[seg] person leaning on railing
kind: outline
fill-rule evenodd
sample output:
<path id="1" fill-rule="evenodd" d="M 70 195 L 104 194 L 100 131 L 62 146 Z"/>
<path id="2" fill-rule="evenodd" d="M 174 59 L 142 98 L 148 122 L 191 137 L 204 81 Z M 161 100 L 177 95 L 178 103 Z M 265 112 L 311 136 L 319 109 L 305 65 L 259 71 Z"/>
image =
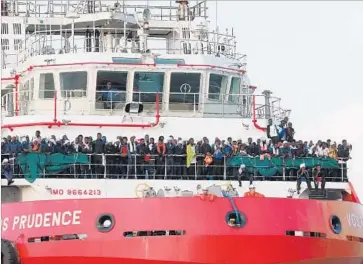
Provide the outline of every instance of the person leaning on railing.
<path id="1" fill-rule="evenodd" d="M 232 178 L 236 179 L 238 175 L 238 166 L 229 165 L 229 161 L 237 156 L 242 156 L 257 157 L 265 152 L 267 147 L 267 152 L 274 157 L 295 158 L 302 158 L 307 157 L 314 158 L 337 158 L 342 162 L 344 177 L 346 179 L 346 162 L 350 157 L 351 146 L 344 139 L 337 149 L 334 143 L 332 145 L 330 139 L 324 142 L 320 140 L 316 144 L 292 140 L 292 143 L 278 141 L 275 145 L 271 140 L 264 144 L 259 138 L 256 143 L 250 137 L 246 143 L 241 140 L 235 140 L 231 138 L 222 141 L 216 137 L 214 144 L 210 144 L 206 137 L 196 145 L 193 140 L 194 157 L 196 161 L 192 167 L 191 158 L 187 159 L 187 144 L 180 138 L 168 141 L 169 147 L 160 148 L 161 145 L 165 145 L 163 136 L 156 145 L 152 139 L 147 136 L 144 141 L 150 153 L 150 172 L 147 174 L 153 174 L 154 166 L 153 160 L 163 159 L 155 167 L 159 170 L 157 175 L 163 178 L 167 175 L 167 178 L 186 174 L 185 170 L 197 177 L 214 175 L 217 179 Z M 111 174 L 117 174 L 126 177 L 131 175 L 139 177 L 139 174 L 146 174 L 146 171 L 139 166 L 140 161 L 132 162 L 131 156 L 140 155 L 145 155 L 137 147 L 143 141 L 136 142 L 136 152 L 131 153 L 130 148 L 130 141 L 125 137 L 121 140 L 116 141 L 117 148 L 118 160 L 110 163 L 112 157 L 107 155 L 102 159 L 103 154 L 113 154 L 105 151 L 106 138 L 99 135 L 97 140 L 92 143 L 92 136 L 84 137 L 80 135 L 72 142 L 65 136 L 58 139 L 53 135 L 49 140 L 42 137 L 40 143 L 38 140 L 39 137 L 32 140 L 27 136 L 20 139 L 16 136 L 10 136 L 2 139 L 2 153 L 7 155 L 2 155 L 2 159 L 7 158 L 15 157 L 21 153 L 27 153 L 31 152 L 45 154 L 58 153 L 62 154 L 83 153 L 89 154 L 91 166 L 84 166 L 92 169 L 91 170 L 93 174 L 98 174 L 102 177 L 104 176 L 103 172 L 105 167 L 115 167 Z M 342 171 L 334 168 L 326 170 L 329 179 L 340 180 Z M 206 170 L 206 164 L 204 160 L 207 151 L 212 155 L 213 161 Z M 166 170 L 172 165 L 174 170 L 169 170 L 165 173 L 165 161 L 166 157 L 170 157 L 174 163 L 167 162 Z M 177 159 L 182 164 L 178 173 L 175 167 Z M 14 175 L 17 173 L 18 166 L 15 166 Z M 102 172 L 97 170 L 97 166 L 102 167 Z M 131 170 L 135 168 L 139 168 L 136 173 Z M 81 168 L 79 174 L 86 173 Z M 137 156 L 137 160 L 141 160 L 141 156 Z M 226 175 L 224 175 L 224 167 L 226 167 Z M 180 146 L 178 152 L 176 152 L 177 146 Z M 103 165 L 103 159 L 107 162 Z M 179 154 L 184 156 L 174 156 Z M 322 157 L 319 153 L 323 153 Z M 212 171 L 209 170 L 213 167 Z"/>

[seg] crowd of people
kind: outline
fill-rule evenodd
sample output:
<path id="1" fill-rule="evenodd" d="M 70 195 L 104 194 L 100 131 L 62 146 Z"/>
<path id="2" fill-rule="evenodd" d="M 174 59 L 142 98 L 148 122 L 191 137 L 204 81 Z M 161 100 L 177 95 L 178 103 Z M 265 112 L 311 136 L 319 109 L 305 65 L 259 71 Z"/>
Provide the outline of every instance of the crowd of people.
<path id="1" fill-rule="evenodd" d="M 89 155 L 91 165 L 80 165 L 74 166 L 57 175 L 57 177 L 100 178 L 123 178 L 190 179 L 237 179 L 241 182 L 244 178 L 251 181 L 260 175 L 247 173 L 243 166 L 234 167 L 226 166 L 229 159 L 235 156 L 257 157 L 261 160 L 278 157 L 282 159 L 295 158 L 328 158 L 346 160 L 350 158 L 351 146 L 344 139 L 339 145 L 329 139 L 325 141 L 320 140 L 315 143 L 311 141 L 294 140 L 295 133 L 291 123 L 283 119 L 279 127 L 270 122 L 266 134 L 266 138 L 260 138 L 255 141 L 249 137 L 246 142 L 239 139 L 226 138 L 227 140 L 216 138 L 211 143 L 207 137 L 200 140 L 177 138 L 171 135 L 166 140 L 163 135 L 155 139 L 147 134 L 142 138 L 120 136 L 114 141 L 109 140 L 99 132 L 96 137 L 80 135 L 72 141 L 66 136 L 57 139 L 54 135 L 49 138 L 42 137 L 40 131 L 36 131 L 34 137 L 27 136 L 23 138 L 15 136 L 9 136 L 2 139 L 1 147 L 3 171 L 10 170 L 10 160 L 15 160 L 19 153 L 39 153 L 48 154 L 59 153 L 64 154 L 83 153 Z M 341 180 L 341 171 L 326 171 L 326 178 Z M 296 180 L 297 170 L 288 173 L 292 180 Z M 21 170 L 13 165 L 13 175 L 21 174 Z"/>

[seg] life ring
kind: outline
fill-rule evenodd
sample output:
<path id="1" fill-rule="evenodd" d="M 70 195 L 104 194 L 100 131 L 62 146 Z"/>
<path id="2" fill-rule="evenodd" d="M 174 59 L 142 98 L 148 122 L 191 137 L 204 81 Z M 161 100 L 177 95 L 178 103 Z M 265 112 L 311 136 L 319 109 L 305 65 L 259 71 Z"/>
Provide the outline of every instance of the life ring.
<path id="1" fill-rule="evenodd" d="M 19 257 L 15 244 L 14 244 L 7 240 L 3 239 L 1 239 L 1 263 L 10 264 L 20 264 Z"/>
<path id="2" fill-rule="evenodd" d="M 149 185 L 145 183 L 140 183 L 142 184 L 138 184 L 135 189 L 135 193 L 138 198 L 142 198 L 145 190 L 149 189 L 150 187 Z"/>

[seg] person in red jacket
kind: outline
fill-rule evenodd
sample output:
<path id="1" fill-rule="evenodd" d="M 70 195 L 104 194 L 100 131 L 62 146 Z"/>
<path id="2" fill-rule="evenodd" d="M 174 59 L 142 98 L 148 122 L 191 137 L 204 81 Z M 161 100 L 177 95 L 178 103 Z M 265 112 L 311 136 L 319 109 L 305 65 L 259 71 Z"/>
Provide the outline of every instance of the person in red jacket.
<path id="1" fill-rule="evenodd" d="M 249 187 L 249 192 L 245 192 L 244 197 L 261 197 L 259 198 L 265 197 L 264 195 L 259 193 L 255 191 L 255 187 L 252 183 Z"/>

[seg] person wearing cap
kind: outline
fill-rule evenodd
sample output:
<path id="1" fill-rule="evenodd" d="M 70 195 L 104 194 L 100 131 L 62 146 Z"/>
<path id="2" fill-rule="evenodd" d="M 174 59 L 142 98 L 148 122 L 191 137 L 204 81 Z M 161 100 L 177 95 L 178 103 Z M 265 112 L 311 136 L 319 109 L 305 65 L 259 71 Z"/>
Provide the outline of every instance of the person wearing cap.
<path id="1" fill-rule="evenodd" d="M 3 158 L 2 165 L 2 173 L 6 178 L 8 183 L 7 184 L 8 186 L 12 184 L 14 182 L 13 178 L 13 174 L 12 170 L 10 166 L 9 160 L 5 158 L 4 160 Z"/>
<path id="2" fill-rule="evenodd" d="M 300 163 L 300 168 L 297 173 L 297 194 L 300 194 L 301 186 L 302 179 L 305 179 L 306 182 L 309 190 L 311 190 L 312 189 L 308 171 L 306 170 L 306 166 L 303 162 L 301 165 Z"/>
<path id="3" fill-rule="evenodd" d="M 242 177 L 243 179 L 246 175 L 246 172 L 245 167 L 247 167 L 243 164 L 241 164 L 239 169 L 238 170 L 238 177 L 239 187 L 242 187 Z M 251 183 L 252 185 L 252 182 Z"/>
<path id="4" fill-rule="evenodd" d="M 249 197 L 260 198 L 264 198 L 265 196 L 263 194 L 256 192 L 255 187 L 253 184 L 250 184 L 249 189 L 249 191 L 244 193 L 244 197 Z"/>

